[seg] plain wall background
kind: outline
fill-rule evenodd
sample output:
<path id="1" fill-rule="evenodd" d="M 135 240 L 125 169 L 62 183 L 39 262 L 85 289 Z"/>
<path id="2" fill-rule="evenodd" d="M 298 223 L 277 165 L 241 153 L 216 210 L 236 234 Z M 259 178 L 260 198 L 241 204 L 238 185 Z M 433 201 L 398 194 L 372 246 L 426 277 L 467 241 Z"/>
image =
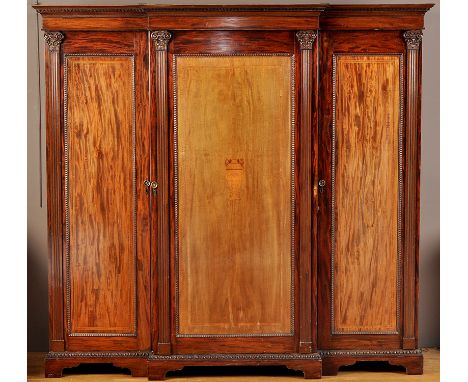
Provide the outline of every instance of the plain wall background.
<path id="1" fill-rule="evenodd" d="M 127 4 L 188 4 L 192 3 L 209 4 L 274 4 L 313 3 L 309 1 L 294 0 L 288 1 L 235 0 L 231 1 L 221 0 L 196 2 L 171 0 L 149 1 L 144 2 L 127 0 L 87 1 L 66 0 L 56 1 L 44 1 L 28 0 L 28 39 L 27 44 L 28 66 L 28 136 L 27 141 L 28 155 L 27 162 L 28 166 L 27 175 L 28 187 L 27 198 L 28 230 L 27 235 L 28 295 L 28 351 L 48 351 L 47 256 L 47 230 L 45 146 L 44 97 L 44 50 L 43 35 L 40 29 L 41 19 L 32 8 L 32 4 L 50 5 Z M 426 14 L 423 42 L 422 147 L 421 190 L 420 276 L 420 314 L 419 327 L 421 347 L 439 346 L 440 340 L 439 320 L 440 298 L 440 214 L 439 210 L 440 200 L 440 151 L 439 147 L 440 119 L 440 7 L 439 0 L 433 1 L 436 5 Z M 353 0 L 330 1 L 323 0 L 315 3 L 345 4 L 426 3 L 432 0 L 395 0 L 371 1 Z"/>

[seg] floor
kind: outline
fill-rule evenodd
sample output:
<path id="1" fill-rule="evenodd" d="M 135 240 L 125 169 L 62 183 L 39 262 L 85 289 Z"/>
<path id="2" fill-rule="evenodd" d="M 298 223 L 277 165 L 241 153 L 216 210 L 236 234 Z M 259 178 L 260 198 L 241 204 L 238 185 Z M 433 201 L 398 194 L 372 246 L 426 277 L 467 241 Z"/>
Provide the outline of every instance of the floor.
<path id="1" fill-rule="evenodd" d="M 323 377 L 322 380 L 328 382 L 378 382 L 382 381 L 403 382 L 414 382 L 418 381 L 431 382 L 440 382 L 440 351 L 435 349 L 424 349 L 424 375 L 416 376 L 407 376 L 404 370 L 384 363 L 376 365 L 372 363 L 359 364 L 344 368 L 334 377 Z M 270 367 L 260 368 L 211 368 L 201 367 L 187 369 L 177 372 L 169 373 L 166 380 L 170 382 L 256 382 L 263 381 L 282 382 L 303 381 L 302 374 L 279 367 L 275 368 Z M 65 371 L 64 376 L 61 380 L 69 382 L 140 382 L 147 381 L 147 378 L 133 378 L 123 370 L 104 365 L 83 365 L 78 369 L 70 369 Z M 28 353 L 28 381 L 45 381 L 50 382 L 53 380 L 44 378 L 43 361 L 45 353 Z"/>

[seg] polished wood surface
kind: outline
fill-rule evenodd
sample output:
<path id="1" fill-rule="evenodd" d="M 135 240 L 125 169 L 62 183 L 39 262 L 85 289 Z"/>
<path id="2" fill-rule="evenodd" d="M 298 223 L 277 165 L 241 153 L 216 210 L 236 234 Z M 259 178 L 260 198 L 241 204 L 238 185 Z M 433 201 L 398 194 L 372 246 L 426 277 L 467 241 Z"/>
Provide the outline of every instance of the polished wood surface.
<path id="1" fill-rule="evenodd" d="M 44 36 L 50 40 L 45 52 L 45 86 L 46 92 L 45 96 L 46 108 L 46 136 L 47 200 L 47 223 L 48 245 L 48 294 L 49 316 L 48 328 L 49 332 L 49 349 L 55 351 L 61 351 L 65 350 L 64 330 L 65 326 L 64 319 L 64 307 L 63 296 L 64 290 L 63 265 L 64 261 L 63 250 L 64 231 L 63 219 L 62 161 L 63 155 L 62 144 L 63 136 L 61 112 L 62 100 L 61 62 L 63 33 L 51 33 Z"/>
<path id="2" fill-rule="evenodd" d="M 46 30 L 153 30 L 157 29 L 184 30 L 198 29 L 205 30 L 241 30 L 282 30 L 320 29 L 325 30 L 391 30 L 422 29 L 424 25 L 424 15 L 434 4 L 356 4 L 341 5 L 322 4 L 257 5 L 161 5 L 107 6 L 70 6 L 66 7 L 38 5 L 34 7 L 43 15 L 43 24 Z"/>
<path id="3" fill-rule="evenodd" d="M 403 297 L 405 309 L 404 314 L 403 337 L 402 345 L 404 349 L 413 349 L 418 347 L 418 309 L 419 277 L 419 243 L 420 223 L 419 219 L 420 213 L 420 177 L 421 155 L 421 76 L 422 68 L 421 63 L 422 59 L 421 40 L 415 44 L 415 35 L 422 39 L 422 31 L 409 31 L 403 35 L 406 43 L 407 52 L 406 56 L 407 78 L 406 76 L 405 135 L 405 188 L 404 192 L 405 198 L 405 210 L 404 223 L 405 227 L 404 262 L 404 292 Z"/>
<path id="4" fill-rule="evenodd" d="M 314 191 L 318 175 L 316 169 L 318 149 L 316 136 L 317 132 L 317 82 L 317 62 L 316 58 L 318 48 L 317 33 L 309 30 L 296 32 L 296 51 L 299 52 L 300 62 L 296 69 L 301 72 L 296 76 L 300 79 L 299 90 L 299 110 L 298 131 L 296 135 L 298 139 L 297 145 L 300 149 L 297 161 L 297 175 L 298 211 L 297 215 L 299 220 L 297 237 L 299 241 L 298 260 L 299 264 L 298 271 L 300 292 L 299 297 L 299 352 L 304 353 L 315 352 L 317 348 L 316 339 L 316 325 L 312 324 L 316 321 L 317 310 L 316 305 L 316 296 L 317 266 L 315 249 L 317 244 L 315 235 L 317 224 L 316 215 L 307 213 L 316 207 L 317 195 Z M 309 45 L 306 41 L 313 41 Z"/>
<path id="5" fill-rule="evenodd" d="M 131 57 L 113 57 L 95 56 L 91 57 L 71 56 L 67 58 L 67 80 L 68 100 L 67 104 L 68 178 L 68 203 L 70 287 L 70 304 L 71 332 L 98 332 L 133 333 L 136 314 L 134 305 L 136 288 L 135 281 L 135 213 L 134 154 L 135 148 L 133 118 L 134 101 L 133 88 L 133 62 Z"/>
<path id="6" fill-rule="evenodd" d="M 397 331 L 397 259 L 398 234 L 397 230 L 398 206 L 398 138 L 400 115 L 400 71 L 399 56 L 351 55 L 337 55 L 336 60 L 336 137 L 335 203 L 336 229 L 334 264 L 334 307 L 335 317 L 334 328 L 337 332 L 360 331 Z"/>
<path id="7" fill-rule="evenodd" d="M 67 32 L 61 47 L 61 51 L 67 59 L 91 58 L 98 61 L 115 58 L 123 60 L 122 64 L 129 73 L 120 71 L 125 75 L 124 88 L 128 103 L 133 104 L 133 88 L 128 92 L 128 81 L 133 82 L 130 77 L 135 76 L 135 138 L 135 186 L 135 207 L 137 227 L 135 232 L 136 258 L 124 259 L 128 272 L 127 276 L 120 277 L 120 281 L 127 280 L 127 285 L 118 284 L 117 297 L 136 291 L 132 297 L 132 303 L 120 306 L 114 306 L 113 310 L 120 309 L 118 313 L 119 320 L 125 320 L 125 326 L 131 329 L 126 336 L 117 336 L 117 331 L 113 328 L 105 335 L 81 336 L 67 335 L 68 324 L 66 308 L 67 302 L 66 285 L 68 264 L 66 258 L 67 243 L 65 239 L 66 217 L 64 211 L 72 206 L 65 204 L 65 194 L 61 200 L 63 215 L 59 217 L 63 228 L 63 241 L 60 246 L 65 251 L 59 272 L 50 274 L 54 291 L 63 274 L 63 291 L 60 298 L 64 306 L 61 311 L 57 311 L 57 305 L 50 305 L 49 320 L 52 326 L 58 327 L 63 318 L 64 326 L 60 332 L 65 337 L 61 348 L 60 341 L 52 336 L 50 350 L 55 351 L 117 350 L 122 349 L 131 350 L 146 349 L 150 348 L 150 317 L 149 312 L 150 298 L 150 270 L 149 197 L 144 193 L 143 181 L 149 177 L 149 165 L 150 151 L 148 111 L 148 67 L 145 57 L 148 43 L 146 34 L 131 32 L 92 32 Z M 106 199 L 116 202 L 112 187 L 112 172 L 121 170 L 128 173 L 128 166 L 132 166 L 132 154 L 130 154 L 130 162 L 116 167 L 110 161 L 107 156 L 103 162 L 102 156 L 103 152 L 107 153 L 112 151 L 110 144 L 115 138 L 99 135 L 101 131 L 113 133 L 121 127 L 117 125 L 102 126 L 96 123 L 95 126 L 89 126 L 92 135 L 100 139 L 90 143 L 89 158 L 84 158 L 81 168 L 75 168 L 83 182 L 79 185 L 85 190 L 85 177 L 89 170 L 90 166 L 96 170 L 96 163 L 108 163 L 109 168 L 105 178 L 98 180 L 109 187 L 105 194 L 101 188 L 95 197 L 103 200 L 103 204 L 95 206 L 87 205 L 88 211 L 98 210 L 98 217 L 102 210 L 106 214 L 105 207 Z M 65 143 L 69 153 L 68 160 L 76 147 L 71 147 L 69 140 L 65 142 L 64 127 L 57 129 L 48 123 L 47 128 L 49 134 L 61 133 L 58 140 L 59 147 L 57 152 L 58 158 L 53 163 L 48 159 L 49 166 L 55 163 L 61 168 L 61 183 L 65 186 L 65 173 L 72 182 L 65 160 Z M 59 81 L 61 97 L 59 101 L 60 108 L 58 111 L 62 126 L 66 124 L 69 134 L 70 121 L 64 119 L 65 76 L 70 74 L 67 67 L 67 74 L 63 65 L 58 68 Z M 77 147 L 81 150 L 86 148 L 87 137 L 76 135 L 84 126 L 84 122 L 78 119 L 89 117 L 87 109 L 96 111 L 95 98 L 92 105 L 85 104 L 90 100 L 85 100 L 79 107 L 85 111 L 83 116 L 76 119 L 82 124 L 70 133 L 82 141 Z M 83 281 L 94 276 L 107 283 L 100 267 L 84 275 Z M 96 292 L 92 291 L 91 297 L 82 296 L 83 301 L 91 307 L 90 314 L 94 314 L 91 310 L 94 306 Z M 98 227 L 94 233 L 86 227 L 86 238 L 98 238 L 96 234 L 103 232 L 103 227 Z M 119 90 L 121 84 L 117 81 L 111 84 L 107 83 L 114 91 L 116 100 L 120 99 Z M 118 147 L 124 154 L 117 153 L 117 159 L 124 155 L 126 160 L 131 152 L 133 143 L 128 148 Z M 133 242 L 133 228 L 130 237 L 120 238 L 117 240 L 129 242 L 122 248 L 126 248 Z M 78 242 L 80 232 L 70 224 L 70 234 L 76 237 Z M 70 182 L 70 197 L 77 198 L 83 196 L 76 193 Z M 133 209 L 133 194 L 125 196 L 125 204 L 128 196 Z M 100 288 L 100 293 L 110 295 L 105 286 Z M 112 105 L 113 97 L 104 101 L 105 106 Z M 135 71 L 125 62 L 131 62 L 134 57 Z M 75 216 L 77 222 L 88 217 L 84 215 Z M 47 144 L 50 148 L 54 147 L 55 142 L 48 139 Z M 113 111 L 108 107 L 103 114 L 110 115 Z M 69 86 L 67 86 L 68 103 L 76 101 L 70 100 Z M 133 218 L 123 226 L 133 226 Z M 94 150 L 93 145 L 98 148 L 105 147 L 104 151 Z M 123 195 L 123 191 L 118 191 L 121 185 L 117 185 L 117 194 Z M 70 261 L 70 269 L 74 258 L 71 252 Z M 50 106 L 47 110 L 48 118 L 52 117 L 50 111 Z M 100 254 L 104 261 L 109 254 Z M 92 93 L 97 93 L 96 89 L 86 89 Z M 54 203 L 50 203 L 49 208 L 55 210 Z M 117 212 L 110 212 L 110 216 L 117 216 Z M 115 120 L 122 119 L 121 115 L 116 115 Z M 91 77 L 83 80 L 89 84 Z M 134 324 L 136 320 L 137 328 L 135 335 Z M 120 131 L 115 137 L 123 137 Z M 110 227 L 110 233 L 118 227 Z M 106 78 L 98 83 L 105 84 Z M 121 292 L 120 289 L 129 290 L 129 292 Z M 77 259 L 87 257 L 82 254 Z M 81 94 L 86 90 L 81 87 Z M 83 253 L 83 246 L 78 249 Z M 100 329 L 96 329 L 92 332 L 96 333 Z M 75 82 L 82 81 L 79 77 Z M 123 114 L 129 114 L 126 109 Z M 130 173 L 130 183 L 133 177 Z M 114 70 L 111 64 L 109 69 Z M 133 110 L 130 113 L 133 119 Z M 78 89 L 83 85 L 78 84 Z"/>
<path id="8" fill-rule="evenodd" d="M 270 31 L 218 31 L 193 30 L 195 31 L 178 31 L 174 32 L 174 43 L 171 47 L 171 53 L 176 54 L 243 54 L 274 53 L 292 53 L 294 46 L 294 32 L 288 31 L 276 31 L 273 33 Z"/>
<path id="9" fill-rule="evenodd" d="M 320 178 L 325 181 L 325 185 L 319 194 L 318 229 L 318 321 L 318 349 L 397 349 L 402 347 L 401 328 L 402 320 L 400 320 L 398 334 L 333 334 L 332 317 L 331 313 L 332 291 L 331 269 L 332 238 L 330 234 L 332 229 L 332 167 L 333 125 L 334 121 L 333 104 L 334 87 L 333 82 L 333 56 L 343 54 L 354 54 L 367 56 L 371 54 L 392 56 L 404 55 L 406 50 L 405 43 L 401 32 L 391 31 L 323 31 L 320 35 L 320 53 L 319 70 L 321 77 L 319 94 L 320 100 L 319 132 L 320 136 L 319 167 Z M 403 287 L 400 283 L 400 297 L 403 293 Z M 404 306 L 400 305 L 400 313 L 404 311 Z M 337 167 L 340 159 L 337 155 Z M 406 208 L 403 202 L 402 209 Z M 403 234 L 402 241 L 406 240 Z M 402 74 L 405 75 L 405 67 Z"/>
<path id="10" fill-rule="evenodd" d="M 280 333 L 287 334 L 291 332 L 291 281 L 292 275 L 291 262 L 292 182 L 291 165 L 291 85 L 292 73 L 291 56 L 256 56 L 192 57 L 176 57 L 178 182 L 178 230 L 179 334 L 245 334 Z"/>
<path id="11" fill-rule="evenodd" d="M 337 382 L 341 381 L 370 382 L 380 381 L 403 382 L 440 382 L 440 351 L 435 349 L 427 349 L 424 353 L 424 375 L 406 375 L 404 369 L 385 367 L 376 368 L 371 364 L 363 364 L 340 370 L 338 376 L 323 377 L 323 381 Z M 207 381 L 218 382 L 230 381 L 235 382 L 275 381 L 282 382 L 296 381 L 301 379 L 301 374 L 284 368 L 266 368 L 256 369 L 240 367 L 232 367 L 214 368 L 198 367 L 167 375 L 169 381 L 180 382 L 186 381 L 197 382 L 203 382 Z M 146 377 L 136 378 L 119 371 L 119 369 L 106 371 L 98 365 L 86 368 L 85 374 L 80 375 L 78 369 L 70 369 L 65 371 L 63 380 L 94 382 L 114 381 L 131 382 L 148 381 Z M 28 353 L 28 381 L 45 381 L 43 363 L 44 353 Z"/>
<path id="12" fill-rule="evenodd" d="M 405 365 L 410 374 L 422 371 L 419 351 L 400 351 L 417 347 L 419 172 L 421 51 L 405 35 L 417 36 L 430 5 L 392 5 L 287 5 L 76 7 L 36 7 L 43 17 L 43 29 L 50 34 L 58 31 L 65 37 L 62 44 L 49 44 L 46 56 L 46 94 L 49 250 L 50 354 L 46 362 L 46 374 L 53 376 L 80 362 L 107 362 L 129 367 L 136 376 L 151 370 L 150 378 L 161 378 L 166 371 L 197 363 L 201 365 L 280 364 L 303 370 L 306 377 L 317 377 L 364 357 Z M 128 121 L 128 105 L 121 98 L 128 85 L 109 81 L 120 76 L 115 67 L 94 77 L 83 70 L 83 85 L 75 81 L 73 88 L 81 89 L 83 101 L 71 122 L 77 124 L 64 141 L 64 125 L 70 122 L 64 111 L 64 68 L 61 58 L 76 54 L 96 54 L 92 59 L 102 62 L 121 53 L 135 58 L 135 91 L 136 135 L 130 143 L 121 123 L 100 124 L 103 118 Z M 346 75 L 345 83 L 338 82 L 343 111 L 337 109 L 336 184 L 331 170 L 333 119 L 333 55 L 361 54 L 361 60 L 375 53 L 403 61 L 404 105 L 396 103 L 396 64 L 365 62 L 360 70 L 337 68 Z M 235 59 L 249 63 L 237 79 L 231 62 L 221 75 L 202 78 L 196 67 L 183 81 L 182 94 L 172 94 L 177 77 L 172 62 L 177 55 L 204 54 L 241 55 Z M 402 142 L 403 185 L 401 245 L 403 264 L 397 269 L 396 184 L 398 178 L 396 112 L 404 111 Z M 286 90 L 286 64 L 282 77 L 264 73 L 275 67 L 254 62 L 295 58 L 294 104 Z M 105 331 L 106 336 L 67 336 L 67 266 L 72 270 L 72 310 L 73 330 Z M 185 145 L 174 146 L 174 110 L 184 98 L 191 108 L 183 106 Z M 135 148 L 135 193 L 129 196 L 127 177 L 133 159 L 127 153 Z M 97 124 L 84 136 L 80 124 L 92 108 Z M 163 30 L 173 34 L 166 48 L 154 36 Z M 145 179 L 160 183 L 157 191 L 145 193 Z M 65 178 L 69 178 L 70 202 L 64 199 Z M 65 235 L 65 208 L 70 216 L 70 234 Z M 108 175 L 120 168 L 117 187 Z M 97 115 L 96 100 L 108 107 Z M 116 244 L 126 257 L 112 256 Z M 93 183 L 82 174 L 101 174 Z M 323 350 L 362 350 L 359 354 Z M 336 217 L 336 235 L 332 235 L 332 216 Z M 101 82 L 115 90 L 102 93 Z M 152 351 L 155 356 L 142 355 L 134 350 Z M 291 220 L 292 195 L 295 199 L 295 214 Z M 91 256 L 83 255 L 83 246 L 91 248 Z M 72 167 L 65 168 L 65 149 Z M 95 196 L 87 189 L 101 185 Z M 70 250 L 70 263 L 60 252 Z M 293 119 L 296 130 L 294 136 L 289 133 Z M 103 151 L 102 142 L 115 145 Z M 197 90 L 191 80 L 199 76 Z M 398 270 L 403 272 L 397 287 Z M 104 163 L 106 169 L 91 166 Z M 259 98 L 259 88 L 267 94 Z M 137 215 L 131 222 L 129 211 Z M 335 202 L 336 216 L 330 211 Z"/>
<path id="13" fill-rule="evenodd" d="M 171 343 L 170 272 L 170 255 L 171 251 L 170 238 L 170 193 L 169 164 L 170 158 L 168 141 L 169 137 L 169 124 L 168 63 L 167 46 L 173 35 L 166 31 L 156 31 L 150 35 L 151 41 L 151 49 L 150 56 L 152 71 L 150 76 L 151 86 L 150 103 L 152 121 L 150 126 L 155 126 L 151 131 L 151 146 L 152 150 L 151 167 L 151 181 L 158 181 L 158 189 L 152 191 L 151 200 L 152 237 L 157 238 L 156 243 L 152 245 L 151 252 L 153 271 L 153 280 L 152 284 L 154 297 L 152 311 L 153 322 L 152 335 L 153 348 L 160 354 L 171 354 Z"/>
<path id="14" fill-rule="evenodd" d="M 300 77 L 297 52 L 295 45 L 295 33 L 287 31 L 270 32 L 252 31 L 239 31 L 175 31 L 169 45 L 169 88 L 173 90 L 174 80 L 173 59 L 175 55 L 209 54 L 228 55 L 247 55 L 280 53 L 290 55 L 295 55 L 296 69 L 296 85 L 294 116 L 297 126 L 299 117 L 299 86 L 297 82 Z M 171 330 L 172 334 L 173 352 L 186 354 L 201 353 L 257 353 L 261 352 L 282 353 L 297 352 L 298 342 L 297 335 L 264 336 L 240 337 L 210 337 L 209 341 L 202 337 L 186 337 L 176 336 L 176 303 L 175 294 L 176 288 L 174 276 L 171 280 L 172 299 L 171 304 L 173 317 Z M 295 321 L 294 333 L 299 333 L 299 324 L 300 320 L 299 311 L 299 294 L 310 295 L 310 290 L 299 290 L 299 274 L 295 271 L 294 307 Z M 174 235 L 171 234 L 171 274 L 176 274 L 175 261 L 175 244 Z M 296 223 L 295 228 L 295 252 L 299 254 L 299 230 L 300 224 Z M 307 155 L 297 144 L 299 140 L 296 132 L 296 158 Z M 175 226 L 175 218 L 174 203 L 171 202 L 172 210 L 170 216 L 173 231 Z M 170 137 L 170 152 L 174 152 L 174 136 Z M 173 110 L 173 94 L 169 94 L 170 110 Z M 299 259 L 296 255 L 295 269 L 299 270 Z M 174 190 L 171 190 L 171 201 L 174 198 Z M 304 301 L 311 302 L 311 298 L 304 297 Z M 171 154 L 172 162 L 170 168 L 174 168 L 173 158 Z M 300 199 L 296 202 L 299 209 Z M 175 184 L 172 177 L 171 185 Z M 172 125 L 169 132 L 174 130 Z M 304 237 L 308 237 L 309 231 Z M 300 191 L 296 190 L 296 195 Z"/>

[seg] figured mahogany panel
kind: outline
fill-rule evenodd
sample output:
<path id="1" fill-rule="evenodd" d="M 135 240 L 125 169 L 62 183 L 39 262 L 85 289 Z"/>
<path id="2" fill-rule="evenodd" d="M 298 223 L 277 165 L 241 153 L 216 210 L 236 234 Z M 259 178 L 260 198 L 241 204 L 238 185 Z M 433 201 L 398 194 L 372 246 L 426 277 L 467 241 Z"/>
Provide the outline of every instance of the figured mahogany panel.
<path id="1" fill-rule="evenodd" d="M 67 257 L 68 278 L 67 311 L 70 333 L 113 333 L 130 334 L 134 332 L 136 323 L 135 299 L 136 287 L 135 218 L 136 214 L 135 177 L 134 84 L 134 65 L 132 56 L 78 56 L 68 55 L 66 59 L 66 166 L 68 171 L 66 182 L 68 252 Z"/>
<path id="2" fill-rule="evenodd" d="M 239 56 L 199 56 L 174 56 L 175 84 L 175 127 L 176 257 L 177 296 L 176 301 L 177 328 L 179 336 L 204 335 L 253 335 L 290 334 L 293 329 L 293 299 L 292 238 L 294 213 L 293 162 L 292 138 L 293 130 L 293 57 L 286 55 Z"/>
<path id="3" fill-rule="evenodd" d="M 336 55 L 335 60 L 335 104 L 334 203 L 335 222 L 332 229 L 334 234 L 332 269 L 333 325 L 334 332 L 398 332 L 397 316 L 398 302 L 397 279 L 399 275 L 398 257 L 399 223 L 399 160 L 400 96 L 400 55 Z"/>

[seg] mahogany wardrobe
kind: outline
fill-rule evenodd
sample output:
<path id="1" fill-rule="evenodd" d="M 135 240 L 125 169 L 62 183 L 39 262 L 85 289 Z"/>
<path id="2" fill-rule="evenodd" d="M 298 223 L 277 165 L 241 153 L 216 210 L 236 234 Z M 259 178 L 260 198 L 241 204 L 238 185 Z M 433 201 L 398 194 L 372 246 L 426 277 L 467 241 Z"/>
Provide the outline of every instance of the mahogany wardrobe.
<path id="1" fill-rule="evenodd" d="M 361 361 L 384 361 L 405 367 L 408 374 L 422 374 L 423 357 L 418 345 L 418 271 L 422 32 L 425 14 L 432 4 L 382 5 L 310 5 L 34 6 L 41 15 L 45 44 L 48 233 L 49 241 L 49 352 L 46 359 L 46 377 L 61 377 L 63 369 L 86 363 L 111 363 L 152 380 L 164 379 L 167 371 L 200 365 L 283 365 L 303 372 L 306 379 L 336 374 L 339 367 Z"/>

